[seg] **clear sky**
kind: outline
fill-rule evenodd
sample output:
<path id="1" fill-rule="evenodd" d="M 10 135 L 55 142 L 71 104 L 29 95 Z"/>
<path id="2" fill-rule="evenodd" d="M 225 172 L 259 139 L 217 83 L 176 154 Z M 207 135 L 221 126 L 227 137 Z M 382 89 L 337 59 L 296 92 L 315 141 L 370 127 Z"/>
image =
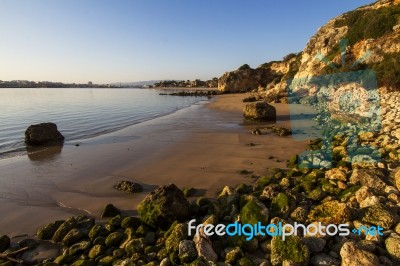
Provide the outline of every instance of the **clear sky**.
<path id="1" fill-rule="evenodd" d="M 85 82 L 92 81 L 96 83 L 124 82 L 159 79 L 208 79 L 221 76 L 225 71 L 233 70 L 245 63 L 255 67 L 268 61 L 281 59 L 286 53 L 302 51 L 308 40 L 318 29 L 330 19 L 342 13 L 372 2 L 372 0 L 339 0 L 335 1 L 313 0 L 302 1 L 298 0 L 277 1 L 263 0 L 73 0 L 0 0 L 0 80 L 14 80 L 18 79 L 40 81 Z"/>

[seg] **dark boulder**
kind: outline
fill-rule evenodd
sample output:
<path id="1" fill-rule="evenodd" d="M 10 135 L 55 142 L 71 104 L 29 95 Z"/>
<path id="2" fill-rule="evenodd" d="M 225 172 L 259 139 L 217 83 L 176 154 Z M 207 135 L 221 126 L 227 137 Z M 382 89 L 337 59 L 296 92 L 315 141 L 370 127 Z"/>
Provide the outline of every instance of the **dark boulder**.
<path id="1" fill-rule="evenodd" d="M 101 214 L 102 219 L 103 218 L 108 217 L 114 217 L 122 213 L 121 212 L 121 211 L 112 204 L 107 204 L 104 208 Z"/>
<path id="2" fill-rule="evenodd" d="M 147 195 L 145 199 L 139 204 L 138 208 L 138 212 L 143 222 L 155 227 L 163 229 L 168 229 L 171 224 L 176 220 L 184 222 L 188 218 L 189 214 L 189 203 L 185 197 L 183 192 L 177 187 L 173 184 L 169 184 L 171 185 L 161 186 L 154 191 Z"/>
<path id="3" fill-rule="evenodd" d="M 32 125 L 28 127 L 28 128 L 25 132 L 25 142 L 27 145 L 34 146 L 39 146 L 47 144 L 62 143 L 64 139 L 64 136 L 58 131 L 57 126 L 56 124 L 52 123 L 42 123 L 40 124 Z"/>

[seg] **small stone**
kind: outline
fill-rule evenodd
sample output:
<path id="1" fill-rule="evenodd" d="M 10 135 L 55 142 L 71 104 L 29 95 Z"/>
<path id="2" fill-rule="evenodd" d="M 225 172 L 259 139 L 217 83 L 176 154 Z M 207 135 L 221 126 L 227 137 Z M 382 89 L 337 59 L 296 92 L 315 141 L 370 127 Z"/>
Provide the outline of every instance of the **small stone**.
<path id="1" fill-rule="evenodd" d="M 88 250 L 91 246 L 91 242 L 89 241 L 83 241 L 72 245 L 68 250 L 68 254 L 73 255 L 78 254 L 76 253 L 82 252 Z"/>
<path id="2" fill-rule="evenodd" d="M 197 251 L 194 242 L 190 240 L 182 240 L 179 244 L 179 252 L 178 254 L 181 261 L 181 262 L 185 263 L 189 263 L 196 259 L 197 257 Z"/>
<path id="3" fill-rule="evenodd" d="M 105 251 L 105 247 L 101 245 L 96 245 L 94 246 L 93 246 L 89 252 L 88 257 L 92 259 L 94 259 L 98 257 L 104 253 Z"/>
<path id="4" fill-rule="evenodd" d="M 272 238 L 271 247 L 271 261 L 272 265 L 279 265 L 283 263 L 283 261 L 288 260 L 299 264 L 300 265 L 308 265 L 309 259 L 309 251 L 306 245 L 302 243 L 299 237 L 292 235 L 287 237 L 283 241 L 280 236 Z"/>
<path id="5" fill-rule="evenodd" d="M 123 240 L 124 236 L 122 233 L 118 232 L 114 232 L 110 234 L 109 234 L 105 241 L 105 243 L 107 247 L 111 247 L 118 246 L 121 242 Z"/>
<path id="6" fill-rule="evenodd" d="M 400 261 L 400 235 L 396 234 L 393 234 L 385 240 L 385 243 L 386 249 L 393 259 Z"/>
<path id="7" fill-rule="evenodd" d="M 244 256 L 244 254 L 242 250 L 238 247 L 234 247 L 236 248 L 228 248 L 224 251 L 226 252 L 225 262 L 232 265 L 235 265 L 236 262 Z"/>
<path id="8" fill-rule="evenodd" d="M 354 242 L 347 242 L 345 243 L 344 243 L 340 251 L 340 253 L 342 261 L 342 266 L 361 266 L 359 265 L 368 266 L 379 266 L 379 260 L 377 256 L 367 251 L 359 249 Z"/>
<path id="9" fill-rule="evenodd" d="M 203 229 L 202 227 L 199 231 L 199 233 L 195 235 L 193 240 L 195 244 L 197 252 L 199 257 L 203 257 L 205 260 L 215 262 L 218 260 L 218 257 L 214 250 L 213 251 L 212 243 L 208 236 L 204 234 Z"/>
<path id="10" fill-rule="evenodd" d="M 138 183 L 133 182 L 124 180 L 123 181 L 119 181 L 114 187 L 118 190 L 123 192 L 131 194 L 134 193 L 138 193 L 143 191 L 143 186 Z"/>
<path id="11" fill-rule="evenodd" d="M 303 238 L 302 239 L 303 243 L 306 244 L 306 245 L 311 253 L 312 254 L 317 254 L 323 251 L 324 248 L 326 244 L 326 240 L 322 239 L 324 238 L 312 237 L 305 237 Z"/>
<path id="12" fill-rule="evenodd" d="M 375 196 L 374 195 L 367 186 L 362 186 L 355 194 L 356 199 L 358 203 L 360 203 L 368 197 L 373 196 Z"/>
<path id="13" fill-rule="evenodd" d="M 338 266 L 340 265 L 340 261 L 326 254 L 322 253 L 321 253 L 312 257 L 310 261 L 312 266 Z"/>
<path id="14" fill-rule="evenodd" d="M 102 219 L 103 218 L 108 217 L 113 217 L 118 215 L 122 212 L 112 204 L 107 204 L 104 208 L 101 214 Z"/>
<path id="15" fill-rule="evenodd" d="M 376 196 L 370 196 L 368 197 L 361 202 L 360 201 L 360 206 L 361 208 L 365 208 L 379 203 L 379 198 Z"/>

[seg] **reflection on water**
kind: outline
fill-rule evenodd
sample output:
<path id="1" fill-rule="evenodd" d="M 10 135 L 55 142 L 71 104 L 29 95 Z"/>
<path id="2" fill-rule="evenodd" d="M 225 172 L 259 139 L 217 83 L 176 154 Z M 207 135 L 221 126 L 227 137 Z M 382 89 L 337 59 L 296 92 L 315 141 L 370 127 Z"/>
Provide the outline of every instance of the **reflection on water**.
<path id="1" fill-rule="evenodd" d="M 28 158 L 32 161 L 52 161 L 58 158 L 62 151 L 63 145 L 58 144 L 60 145 L 45 146 L 41 147 L 35 147 L 27 146 L 26 148 L 28 156 Z"/>

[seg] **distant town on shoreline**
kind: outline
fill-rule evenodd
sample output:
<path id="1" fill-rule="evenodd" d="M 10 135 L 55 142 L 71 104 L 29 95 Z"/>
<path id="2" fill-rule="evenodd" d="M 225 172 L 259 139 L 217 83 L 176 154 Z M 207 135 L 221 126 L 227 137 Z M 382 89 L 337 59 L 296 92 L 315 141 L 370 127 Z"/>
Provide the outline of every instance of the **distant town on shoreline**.
<path id="1" fill-rule="evenodd" d="M 20 80 L 4 81 L 0 80 L 0 88 L 152 88 L 156 87 L 157 88 L 167 87 L 198 88 L 205 87 L 210 88 L 214 88 L 218 86 L 218 79 L 216 77 L 210 80 L 204 81 L 199 79 L 193 80 L 166 80 L 162 81 L 158 80 L 125 83 L 121 82 L 120 83 L 100 84 L 96 84 L 90 81 L 86 83 L 65 83 L 59 82 L 41 81 L 35 82 L 37 81 Z"/>

